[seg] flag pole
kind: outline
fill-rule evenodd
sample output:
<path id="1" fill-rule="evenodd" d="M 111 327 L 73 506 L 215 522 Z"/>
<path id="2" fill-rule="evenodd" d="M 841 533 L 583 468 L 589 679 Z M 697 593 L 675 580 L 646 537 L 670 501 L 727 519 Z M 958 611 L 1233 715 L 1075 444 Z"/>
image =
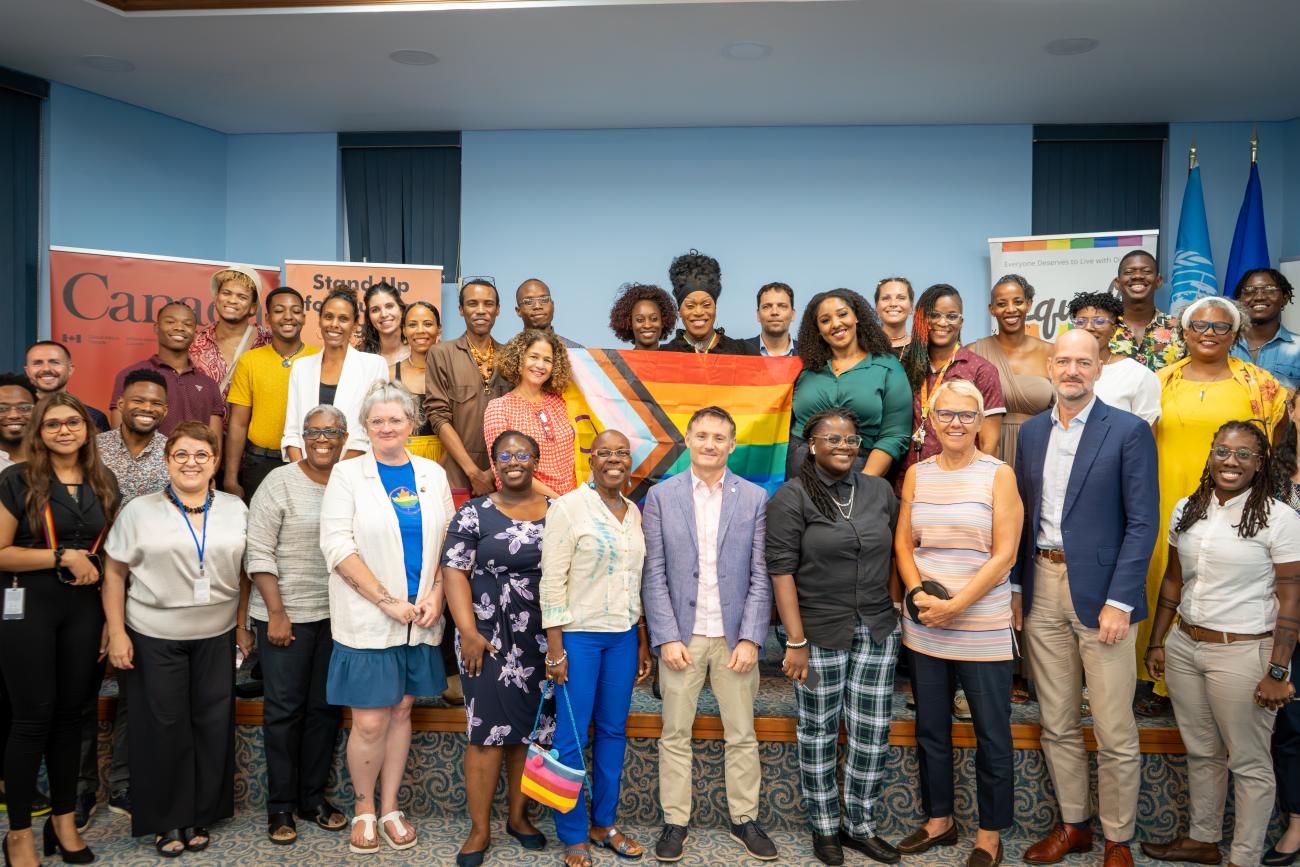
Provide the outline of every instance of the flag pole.
<path id="1" fill-rule="evenodd" d="M 1252 135 L 1250 140 L 1251 148 L 1251 163 L 1254 164 L 1257 162 L 1258 141 L 1257 125 L 1252 130 Z"/>
<path id="2" fill-rule="evenodd" d="M 1193 136 L 1189 150 L 1188 169 L 1189 173 L 1197 166 L 1196 142 Z"/>

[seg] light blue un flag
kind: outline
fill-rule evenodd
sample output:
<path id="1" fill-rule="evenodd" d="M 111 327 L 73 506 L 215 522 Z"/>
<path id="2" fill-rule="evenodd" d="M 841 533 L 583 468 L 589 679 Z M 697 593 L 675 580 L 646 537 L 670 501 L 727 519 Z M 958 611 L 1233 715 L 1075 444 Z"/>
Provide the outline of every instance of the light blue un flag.
<path id="1" fill-rule="evenodd" d="M 1170 312 L 1175 316 L 1198 298 L 1219 294 L 1209 236 L 1199 164 L 1190 170 L 1184 193 L 1171 275 Z"/>

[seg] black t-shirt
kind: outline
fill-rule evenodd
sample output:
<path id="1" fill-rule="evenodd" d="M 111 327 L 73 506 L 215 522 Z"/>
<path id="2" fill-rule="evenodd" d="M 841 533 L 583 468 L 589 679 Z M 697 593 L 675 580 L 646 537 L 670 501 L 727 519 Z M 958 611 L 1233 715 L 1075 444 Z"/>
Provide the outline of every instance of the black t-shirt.
<path id="1" fill-rule="evenodd" d="M 108 523 L 104 510 L 90 485 L 82 482 L 76 499 L 55 478 L 51 484 L 50 510 L 54 525 L 57 544 L 70 549 L 90 550 L 100 537 Z M 19 463 L 5 469 L 0 475 L 0 503 L 18 521 L 13 543 L 16 547 L 42 549 L 50 548 L 43 526 L 32 527 L 27 518 L 26 498 L 29 488 L 27 478 L 28 463 Z M 53 569 L 23 573 L 23 576 L 53 576 Z M 11 577 L 11 573 L 5 573 L 6 584 Z"/>
<path id="2" fill-rule="evenodd" d="M 717 337 L 717 342 L 707 354 L 718 355 L 758 356 L 760 352 L 744 340 L 726 336 L 722 328 L 716 329 Z M 696 351 L 693 345 L 687 338 L 683 329 L 678 329 L 676 336 L 671 340 L 660 347 L 660 351 L 691 353 Z"/>

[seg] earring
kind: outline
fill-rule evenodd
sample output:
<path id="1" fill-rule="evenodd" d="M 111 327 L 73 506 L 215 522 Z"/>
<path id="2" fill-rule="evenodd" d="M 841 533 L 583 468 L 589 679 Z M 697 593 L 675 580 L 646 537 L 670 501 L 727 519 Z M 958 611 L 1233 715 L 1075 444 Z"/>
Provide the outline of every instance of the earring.
<path id="1" fill-rule="evenodd" d="M 816 455 L 815 454 L 815 448 L 810 448 L 810 454 Z"/>

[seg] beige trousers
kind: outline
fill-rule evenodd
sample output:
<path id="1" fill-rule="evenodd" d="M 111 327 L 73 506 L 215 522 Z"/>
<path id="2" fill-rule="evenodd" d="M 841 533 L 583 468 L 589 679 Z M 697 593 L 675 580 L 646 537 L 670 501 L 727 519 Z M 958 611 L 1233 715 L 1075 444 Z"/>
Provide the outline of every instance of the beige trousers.
<path id="1" fill-rule="evenodd" d="M 663 722 L 659 749 L 660 769 L 660 799 L 666 824 L 688 826 L 692 808 L 692 730 L 696 715 L 698 695 L 707 677 L 719 704 L 725 743 L 725 783 L 730 820 L 737 824 L 756 819 L 761 779 L 759 755 L 753 717 L 754 704 L 759 682 L 758 665 L 746 674 L 739 674 L 726 667 L 731 655 L 725 638 L 709 638 L 695 634 L 687 645 L 693 663 L 682 671 L 674 671 L 660 663 L 660 684 L 663 700 L 662 714 Z"/>
<path id="2" fill-rule="evenodd" d="M 1221 839 L 1229 770 L 1233 776 L 1235 795 L 1235 821 L 1230 862 L 1239 865 L 1256 865 L 1261 859 L 1275 795 L 1276 781 L 1270 748 L 1277 711 L 1263 709 L 1254 702 L 1254 692 L 1266 672 L 1273 645 L 1271 639 L 1223 644 L 1196 641 L 1175 626 L 1166 639 L 1166 680 L 1181 737 L 1187 750 L 1190 823 L 1189 836 L 1196 841 L 1216 843 Z"/>
<path id="3" fill-rule="evenodd" d="M 1124 640 L 1109 646 L 1098 641 L 1098 630 L 1085 627 L 1074 612 L 1066 566 L 1038 557 L 1034 561 L 1034 598 L 1024 626 L 1024 638 L 1033 659 L 1034 680 L 1040 704 L 1041 744 L 1065 823 L 1085 822 L 1091 818 L 1090 769 L 1081 726 L 1081 672 L 1086 672 L 1090 705 L 1098 747 L 1098 810 L 1106 840 L 1127 843 L 1134 835 L 1141 766 L 1139 737 L 1132 706 L 1136 683 L 1133 659 L 1137 630 L 1131 628 Z"/>

